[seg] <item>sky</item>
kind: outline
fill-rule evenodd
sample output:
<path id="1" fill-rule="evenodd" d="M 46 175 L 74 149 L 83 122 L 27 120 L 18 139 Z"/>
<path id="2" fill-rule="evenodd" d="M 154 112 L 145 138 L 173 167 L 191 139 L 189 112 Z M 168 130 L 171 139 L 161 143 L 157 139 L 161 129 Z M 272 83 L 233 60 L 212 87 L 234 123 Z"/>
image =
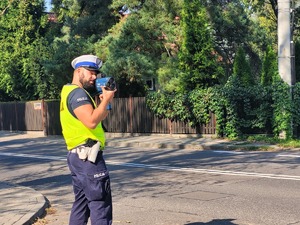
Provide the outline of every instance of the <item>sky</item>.
<path id="1" fill-rule="evenodd" d="M 51 0 L 45 0 L 46 11 L 48 11 L 46 12 L 50 11 L 51 7 Z"/>

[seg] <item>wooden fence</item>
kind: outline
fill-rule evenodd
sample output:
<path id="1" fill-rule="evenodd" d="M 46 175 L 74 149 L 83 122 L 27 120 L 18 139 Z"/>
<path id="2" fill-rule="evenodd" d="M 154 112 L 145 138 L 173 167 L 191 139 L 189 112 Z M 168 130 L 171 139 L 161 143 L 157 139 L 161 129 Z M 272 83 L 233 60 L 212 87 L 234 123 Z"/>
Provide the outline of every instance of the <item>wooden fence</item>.
<path id="1" fill-rule="evenodd" d="M 105 120 L 103 124 L 107 131 L 113 133 L 127 133 L 131 134 L 142 133 L 173 134 L 215 134 L 215 127 L 216 123 L 214 114 L 211 114 L 211 119 L 208 124 L 195 128 L 193 128 L 187 123 L 175 121 L 172 122 L 167 119 L 161 119 L 155 116 L 147 107 L 144 97 L 138 97 L 134 98 L 115 98 L 113 102 L 113 108 L 109 115 Z M 61 135 L 61 127 L 59 117 L 59 101 L 45 101 L 24 102 L 18 102 L 0 103 L 0 130 L 17 131 L 44 131 L 45 135 Z"/>
<path id="2" fill-rule="evenodd" d="M 42 105 L 42 101 L 36 101 L 32 102 L 16 102 L 0 103 L 0 130 L 19 131 L 28 131 L 26 130 L 35 131 L 43 131 L 43 126 Z"/>

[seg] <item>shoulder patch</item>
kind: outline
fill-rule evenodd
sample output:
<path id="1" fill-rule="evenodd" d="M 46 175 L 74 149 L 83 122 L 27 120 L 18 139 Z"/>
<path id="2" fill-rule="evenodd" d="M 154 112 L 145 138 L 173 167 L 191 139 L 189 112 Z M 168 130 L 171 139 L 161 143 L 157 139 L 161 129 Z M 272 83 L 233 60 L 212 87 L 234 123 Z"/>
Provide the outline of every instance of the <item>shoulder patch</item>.
<path id="1" fill-rule="evenodd" d="M 86 97 L 80 97 L 82 98 L 77 98 L 77 102 L 85 101 L 89 99 Z"/>

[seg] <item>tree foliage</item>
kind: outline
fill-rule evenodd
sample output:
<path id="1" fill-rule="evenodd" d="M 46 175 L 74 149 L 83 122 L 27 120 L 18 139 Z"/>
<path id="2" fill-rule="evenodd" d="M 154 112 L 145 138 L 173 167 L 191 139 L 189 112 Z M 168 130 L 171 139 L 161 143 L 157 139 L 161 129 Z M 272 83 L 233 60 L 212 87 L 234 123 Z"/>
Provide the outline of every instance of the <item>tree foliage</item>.
<path id="1" fill-rule="evenodd" d="M 180 40 L 177 33 L 179 25 L 179 6 L 181 1 L 167 0 L 169 1 L 151 1 L 145 1 L 143 4 L 139 4 L 135 1 L 126 1 L 126 4 L 131 11 L 130 15 L 125 15 L 121 16 L 120 22 L 110 29 L 109 35 L 97 43 L 98 48 L 98 53 L 103 55 L 105 59 L 105 65 L 102 67 L 104 72 L 117 78 L 119 86 L 119 92 L 120 96 L 144 96 L 147 89 L 145 86 L 145 80 L 152 78 L 158 79 L 158 74 L 165 74 L 165 71 L 174 71 L 173 64 L 167 62 L 176 62 L 177 50 Z M 113 1 L 112 5 L 116 11 L 120 10 L 124 3 L 119 1 Z M 162 77 L 161 81 L 167 77 Z"/>
<path id="2" fill-rule="evenodd" d="M 262 85 L 271 85 L 273 82 L 275 76 L 278 76 L 278 64 L 277 57 L 272 47 L 270 46 L 269 45 L 266 51 L 263 60 L 263 65 L 262 70 L 261 81 Z"/>
<path id="3" fill-rule="evenodd" d="M 182 70 L 181 78 L 183 89 L 183 91 L 190 91 L 200 87 L 208 87 L 218 83 L 223 73 L 222 68 L 218 64 L 218 54 L 214 50 L 213 45 L 211 25 L 209 19 L 206 9 L 201 1 L 195 0 L 189 1 L 185 0 L 183 6 L 182 18 L 183 40 L 179 56 L 179 65 Z"/>
<path id="4" fill-rule="evenodd" d="M 220 81 L 224 84 L 232 73 L 234 57 L 239 48 L 242 47 L 247 55 L 249 56 L 249 61 L 251 65 L 251 69 L 254 76 L 258 79 L 261 67 L 261 58 L 266 47 L 266 43 L 270 41 L 265 29 L 260 24 L 258 19 L 254 16 L 248 1 L 233 0 L 229 1 L 208 1 L 207 5 L 207 9 L 211 20 L 214 38 L 214 47 L 216 52 L 221 56 L 220 59 L 225 70 L 225 79 Z"/>
<path id="5" fill-rule="evenodd" d="M 2 12 L 0 18 L 0 42 L 1 40 L 0 53 L 1 60 L 0 69 L 0 87 L 2 91 L 6 95 L 8 99 L 16 99 L 20 100 L 33 99 L 39 97 L 34 78 L 43 76 L 44 71 L 41 67 L 37 70 L 32 70 L 31 67 L 40 65 L 40 62 L 33 62 L 31 53 L 35 52 L 36 48 L 42 41 L 42 37 L 45 31 L 44 28 L 46 23 L 46 19 L 43 15 L 44 5 L 43 1 L 39 0 L 28 1 L 24 0 L 16 1 L 3 0 L 0 4 L 0 11 Z"/>
<path id="6" fill-rule="evenodd" d="M 71 61 L 79 55 L 86 54 L 96 54 L 95 45 L 96 42 L 107 34 L 107 30 L 115 23 L 115 16 L 111 15 L 111 10 L 109 10 L 110 0 L 99 1 L 71 0 L 53 0 L 52 3 L 54 7 L 52 11 L 57 15 L 58 22 L 51 25 L 49 32 L 55 37 L 50 40 L 48 51 L 48 59 L 44 62 L 44 66 L 49 77 L 49 81 L 51 89 L 48 95 L 51 98 L 59 98 L 60 91 L 63 85 L 71 81 L 73 70 L 71 66 Z M 55 33 L 51 33 L 54 29 Z M 47 34 L 47 38 L 51 35 Z"/>
<path id="7" fill-rule="evenodd" d="M 240 85 L 245 86 L 250 86 L 255 84 L 255 80 L 251 73 L 250 64 L 248 59 L 243 49 L 244 48 L 239 47 L 234 60 L 233 71 L 233 76 L 238 80 L 239 80 Z"/>
<path id="8" fill-rule="evenodd" d="M 41 4 L 29 12 L 24 11 L 27 23 L 32 21 L 36 36 L 28 36 L 35 41 L 25 43 L 26 39 L 9 41 L 3 37 L 3 46 L 9 53 L 12 43 L 24 43 L 23 52 L 33 58 L 26 63 L 26 77 L 22 78 L 24 82 L 14 82 L 9 78 L 14 73 L 12 69 L 4 67 L 2 75 L 4 93 L 8 93 L 18 84 L 37 87 L 30 88 L 28 95 L 23 99 L 37 98 L 58 98 L 60 89 L 63 84 L 70 81 L 72 70 L 70 66 L 70 61 L 79 54 L 98 54 L 105 62 L 103 72 L 116 78 L 118 83 L 121 96 L 144 96 L 147 90 L 145 80 L 155 78 L 158 89 L 171 93 L 192 90 L 199 87 L 208 87 L 220 83 L 224 84 L 231 73 L 234 55 L 238 46 L 242 46 L 251 60 L 258 57 L 260 46 L 248 40 L 254 40 L 251 30 L 250 15 L 239 0 L 229 1 L 199 1 L 151 0 L 147 1 L 129 0 L 125 1 L 117 0 L 93 1 L 79 0 L 52 0 L 53 10 L 57 18 L 56 22 L 46 22 L 46 16 L 43 12 L 43 1 L 32 1 L 31 5 Z M 20 7 L 9 10 L 9 4 L 17 4 L 17 1 L 2 1 L 4 14 L 1 29 L 5 32 L 6 26 L 13 26 L 14 21 L 21 22 L 13 14 L 23 15 Z M 15 38 L 22 29 L 9 29 L 9 35 Z M 29 76 L 28 71 L 39 71 L 40 76 Z M 251 69 L 260 67 L 258 61 Z M 14 61 L 19 55 L 14 58 L 10 56 L 8 60 Z M 127 9 L 129 13 L 120 12 Z M 19 1 L 19 5 L 27 1 Z M 10 98 L 18 98 L 16 94 Z M 32 20 L 26 17 L 32 15 Z M 224 78 L 224 69 L 227 73 Z"/>

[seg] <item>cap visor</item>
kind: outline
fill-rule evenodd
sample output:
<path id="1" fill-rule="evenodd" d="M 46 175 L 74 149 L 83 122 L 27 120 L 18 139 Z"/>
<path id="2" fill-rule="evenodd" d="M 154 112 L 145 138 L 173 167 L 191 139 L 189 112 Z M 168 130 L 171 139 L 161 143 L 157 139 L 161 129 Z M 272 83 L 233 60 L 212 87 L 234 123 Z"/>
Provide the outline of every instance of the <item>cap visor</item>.
<path id="1" fill-rule="evenodd" d="M 82 67 L 84 68 L 91 71 L 97 71 L 95 72 L 100 73 L 99 69 L 94 68 L 90 67 Z"/>

